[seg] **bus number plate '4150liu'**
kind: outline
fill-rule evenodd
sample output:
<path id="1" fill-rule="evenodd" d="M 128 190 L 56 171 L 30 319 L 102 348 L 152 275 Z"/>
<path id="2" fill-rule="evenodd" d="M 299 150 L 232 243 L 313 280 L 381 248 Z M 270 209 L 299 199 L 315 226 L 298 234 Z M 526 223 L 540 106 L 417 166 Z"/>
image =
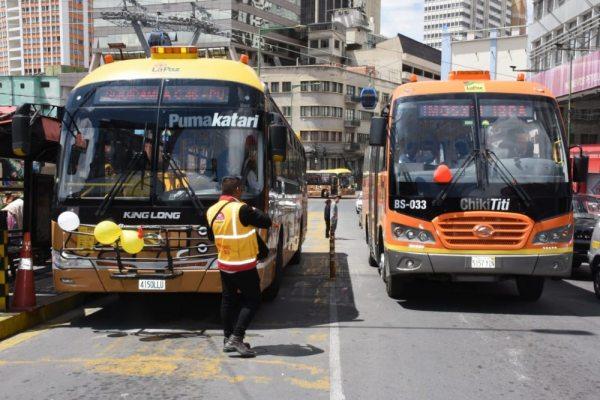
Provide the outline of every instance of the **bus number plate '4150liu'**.
<path id="1" fill-rule="evenodd" d="M 140 279 L 138 282 L 138 289 L 141 290 L 153 290 L 164 291 L 166 288 L 166 284 L 165 280 L 153 279 Z"/>
<path id="2" fill-rule="evenodd" d="M 494 257 L 484 256 L 473 256 L 471 259 L 471 268 L 476 269 L 494 269 L 495 267 L 495 259 Z"/>

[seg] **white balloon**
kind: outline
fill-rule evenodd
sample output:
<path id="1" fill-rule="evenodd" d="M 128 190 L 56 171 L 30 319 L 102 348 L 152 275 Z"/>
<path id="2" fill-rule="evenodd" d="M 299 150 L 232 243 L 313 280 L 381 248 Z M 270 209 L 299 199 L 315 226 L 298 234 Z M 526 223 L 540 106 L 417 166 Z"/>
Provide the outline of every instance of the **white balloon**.
<path id="1" fill-rule="evenodd" d="M 78 228 L 80 224 L 80 220 L 77 214 L 71 211 L 66 211 L 61 213 L 58 217 L 57 223 L 62 230 L 67 231 L 73 231 Z"/>

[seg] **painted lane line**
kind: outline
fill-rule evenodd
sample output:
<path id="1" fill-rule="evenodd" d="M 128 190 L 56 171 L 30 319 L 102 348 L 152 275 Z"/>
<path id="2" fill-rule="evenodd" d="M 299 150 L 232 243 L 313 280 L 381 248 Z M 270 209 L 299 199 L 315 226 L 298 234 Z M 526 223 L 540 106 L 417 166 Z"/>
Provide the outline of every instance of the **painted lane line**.
<path id="1" fill-rule="evenodd" d="M 330 400 L 345 400 L 342 385 L 342 374 L 340 352 L 340 334 L 336 296 L 336 290 L 335 283 L 332 282 L 332 286 L 330 288 L 330 297 L 329 312 L 330 320 L 329 337 L 330 339 L 329 348 L 330 393 Z"/>

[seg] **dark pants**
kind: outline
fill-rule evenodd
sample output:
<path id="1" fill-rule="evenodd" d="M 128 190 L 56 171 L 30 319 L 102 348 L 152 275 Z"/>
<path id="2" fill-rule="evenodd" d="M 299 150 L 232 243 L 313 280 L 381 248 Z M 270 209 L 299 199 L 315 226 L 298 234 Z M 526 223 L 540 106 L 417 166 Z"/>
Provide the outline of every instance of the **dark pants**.
<path id="1" fill-rule="evenodd" d="M 335 236 L 335 232 L 337 227 L 337 221 L 335 218 L 332 222 L 331 220 L 330 234 L 331 236 Z"/>
<path id="2" fill-rule="evenodd" d="M 325 219 L 326 229 L 325 233 L 325 237 L 328 238 L 330 233 L 330 221 L 329 219 Z"/>
<path id="3" fill-rule="evenodd" d="M 244 338 L 246 330 L 258 310 L 261 300 L 260 281 L 257 269 L 254 268 L 250 270 L 233 273 L 220 272 L 222 287 L 222 293 L 221 316 L 224 327 L 224 334 L 227 338 L 232 334 Z"/>

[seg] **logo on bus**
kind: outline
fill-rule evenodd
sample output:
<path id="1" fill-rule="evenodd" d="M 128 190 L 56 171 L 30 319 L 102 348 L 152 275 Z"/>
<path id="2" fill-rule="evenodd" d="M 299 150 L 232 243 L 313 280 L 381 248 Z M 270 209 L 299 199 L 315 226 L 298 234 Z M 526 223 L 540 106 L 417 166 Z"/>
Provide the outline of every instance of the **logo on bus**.
<path id="1" fill-rule="evenodd" d="M 161 212 L 163 211 L 158 212 L 154 211 L 152 212 L 148 211 L 138 212 L 129 212 L 127 211 L 123 213 L 123 219 L 143 219 L 166 220 L 179 220 L 181 217 L 181 212 Z"/>
<path id="2" fill-rule="evenodd" d="M 488 225 L 476 225 L 472 230 L 474 235 L 480 238 L 487 239 L 485 238 L 489 238 L 494 235 L 494 230 L 492 226 Z"/>
<path id="3" fill-rule="evenodd" d="M 176 72 L 180 71 L 180 68 L 178 67 L 173 67 L 169 66 L 166 64 L 157 64 L 152 67 L 152 72 L 162 72 L 160 73 L 169 72 Z"/>
<path id="4" fill-rule="evenodd" d="M 460 208 L 464 211 L 472 211 L 476 210 L 491 211 L 508 211 L 510 208 L 510 199 L 494 198 L 462 198 L 460 201 Z"/>
<path id="5" fill-rule="evenodd" d="M 259 116 L 258 114 L 251 116 L 245 116 L 234 113 L 230 115 L 222 115 L 216 111 L 213 115 L 193 116 L 181 116 L 178 114 L 169 114 L 169 127 L 172 128 L 176 127 L 181 128 L 196 128 L 219 127 L 244 128 L 258 128 Z"/>

